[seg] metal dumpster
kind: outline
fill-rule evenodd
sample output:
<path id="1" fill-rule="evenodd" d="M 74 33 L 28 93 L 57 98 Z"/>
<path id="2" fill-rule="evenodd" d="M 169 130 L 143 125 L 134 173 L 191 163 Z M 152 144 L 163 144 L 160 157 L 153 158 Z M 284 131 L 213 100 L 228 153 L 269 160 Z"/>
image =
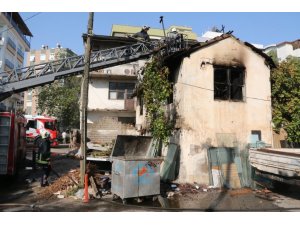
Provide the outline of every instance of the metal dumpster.
<path id="1" fill-rule="evenodd" d="M 147 156 L 152 147 L 152 137 L 144 136 L 140 136 L 118 135 L 112 153 L 112 171 L 111 190 L 112 194 L 119 196 L 124 201 L 128 198 L 160 195 L 160 165 L 163 158 L 155 158 Z"/>

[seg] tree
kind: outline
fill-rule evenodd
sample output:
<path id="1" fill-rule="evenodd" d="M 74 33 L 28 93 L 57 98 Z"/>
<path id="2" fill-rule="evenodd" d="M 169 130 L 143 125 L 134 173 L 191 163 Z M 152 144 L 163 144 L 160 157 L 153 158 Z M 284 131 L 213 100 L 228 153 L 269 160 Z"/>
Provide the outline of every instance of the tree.
<path id="1" fill-rule="evenodd" d="M 60 122 L 60 126 L 64 128 L 72 127 L 73 128 L 79 128 L 79 118 L 80 114 L 79 109 L 80 87 L 81 82 L 81 78 L 75 77 L 69 77 L 61 81 L 57 81 L 50 85 L 44 86 L 40 91 L 38 95 L 38 107 L 41 112 L 45 112 L 50 115 L 58 118 Z"/>
<path id="2" fill-rule="evenodd" d="M 287 132 L 288 136 L 288 141 L 293 142 L 300 143 L 300 91 L 299 87 L 300 83 L 300 59 L 290 57 L 285 60 L 277 65 L 277 68 L 273 69 L 271 73 L 272 99 L 272 109 L 273 122 L 275 127 L 275 131 L 279 131 L 280 128 L 282 128 Z"/>
<path id="3" fill-rule="evenodd" d="M 275 64 L 278 65 L 279 61 L 278 60 L 277 51 L 273 49 L 274 50 L 272 50 L 266 54 L 269 56 L 270 56 Z"/>

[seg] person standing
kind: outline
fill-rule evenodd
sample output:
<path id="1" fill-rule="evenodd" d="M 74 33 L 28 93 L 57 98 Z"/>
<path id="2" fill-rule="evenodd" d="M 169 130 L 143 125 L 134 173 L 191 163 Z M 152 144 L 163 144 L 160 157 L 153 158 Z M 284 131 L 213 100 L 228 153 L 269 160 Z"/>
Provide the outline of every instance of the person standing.
<path id="1" fill-rule="evenodd" d="M 51 166 L 50 159 L 51 153 L 50 144 L 50 133 L 47 131 L 43 131 L 45 132 L 41 133 L 42 139 L 40 143 L 39 142 L 38 159 L 36 162 L 38 163 L 38 165 L 42 167 L 43 173 L 41 179 L 41 187 L 44 187 L 49 185 L 48 180 L 49 175 L 51 171 Z"/>
<path id="2" fill-rule="evenodd" d="M 150 40 L 150 36 L 149 38 L 148 32 L 150 28 L 149 26 L 143 26 L 140 32 L 137 33 L 132 36 L 132 37 L 137 38 L 142 38 L 144 41 L 149 42 Z"/>
<path id="3" fill-rule="evenodd" d="M 67 144 L 66 143 L 67 134 L 66 131 L 63 131 L 62 134 L 63 144 Z"/>
<path id="4" fill-rule="evenodd" d="M 175 50 L 180 49 L 181 47 L 181 35 L 180 35 L 175 27 L 174 26 L 171 30 L 171 31 L 168 35 L 169 39 L 170 37 L 170 41 L 171 47 Z"/>

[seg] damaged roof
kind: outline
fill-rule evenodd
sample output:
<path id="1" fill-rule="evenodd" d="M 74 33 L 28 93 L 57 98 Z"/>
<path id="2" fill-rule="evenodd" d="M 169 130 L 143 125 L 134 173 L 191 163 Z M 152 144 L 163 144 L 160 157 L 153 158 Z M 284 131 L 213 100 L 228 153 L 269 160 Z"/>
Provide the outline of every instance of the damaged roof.
<path id="1" fill-rule="evenodd" d="M 174 57 L 185 56 L 190 54 L 198 50 L 209 46 L 218 42 L 226 39 L 231 37 L 233 38 L 242 44 L 250 48 L 251 48 L 251 50 L 264 58 L 266 62 L 271 68 L 275 68 L 276 67 L 271 57 L 270 57 L 261 50 L 257 48 L 251 44 L 250 43 L 241 41 L 237 38 L 231 34 L 223 34 L 220 36 L 218 36 L 212 39 L 208 40 L 204 42 L 195 44 L 192 46 L 187 50 L 176 53 L 172 56 L 171 56 L 174 60 Z"/>

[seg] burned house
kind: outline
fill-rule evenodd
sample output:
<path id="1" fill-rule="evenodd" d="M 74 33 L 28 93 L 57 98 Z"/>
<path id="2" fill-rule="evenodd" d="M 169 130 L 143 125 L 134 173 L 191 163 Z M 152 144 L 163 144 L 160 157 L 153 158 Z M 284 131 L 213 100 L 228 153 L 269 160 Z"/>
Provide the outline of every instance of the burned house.
<path id="1" fill-rule="evenodd" d="M 178 146 L 179 152 L 179 171 L 176 181 L 184 183 L 197 183 L 217 186 L 226 185 L 234 188 L 249 185 L 247 179 L 249 172 L 247 168 L 247 151 L 249 144 L 261 141 L 272 145 L 270 68 L 274 65 L 272 60 L 265 54 L 247 42 L 243 42 L 229 34 L 225 34 L 200 44 L 185 52 L 174 56 L 167 61 L 168 65 L 172 72 L 170 78 L 173 83 L 173 101 L 167 108 L 174 108 L 176 113 L 176 122 L 174 136 L 170 140 Z M 140 109 L 141 106 L 137 106 L 137 121 L 141 120 L 144 116 Z M 167 156 L 169 149 L 162 153 Z"/>
<path id="2" fill-rule="evenodd" d="M 146 58 L 136 61 L 129 62 L 125 64 L 106 68 L 96 71 L 90 73 L 89 93 L 89 97 L 87 117 L 87 128 L 88 136 L 92 142 L 107 143 L 111 143 L 111 141 L 115 140 L 117 135 L 135 135 L 139 134 L 140 127 L 138 123 L 136 123 L 135 100 L 132 96 L 137 80 L 137 75 L 139 70 L 145 63 L 148 59 Z M 92 51 L 101 50 L 124 46 L 128 46 L 137 43 L 136 39 L 126 37 L 140 31 L 141 27 L 130 26 L 126 25 L 112 25 L 111 36 L 99 35 L 94 35 L 92 38 Z M 196 40 L 196 34 L 192 32 L 192 28 L 182 26 L 172 26 L 166 30 L 169 31 L 174 27 L 175 27 L 190 40 Z M 157 40 L 163 37 L 164 33 L 162 29 L 151 28 L 148 32 L 152 40 Z M 83 35 L 84 41 L 87 36 Z"/>

